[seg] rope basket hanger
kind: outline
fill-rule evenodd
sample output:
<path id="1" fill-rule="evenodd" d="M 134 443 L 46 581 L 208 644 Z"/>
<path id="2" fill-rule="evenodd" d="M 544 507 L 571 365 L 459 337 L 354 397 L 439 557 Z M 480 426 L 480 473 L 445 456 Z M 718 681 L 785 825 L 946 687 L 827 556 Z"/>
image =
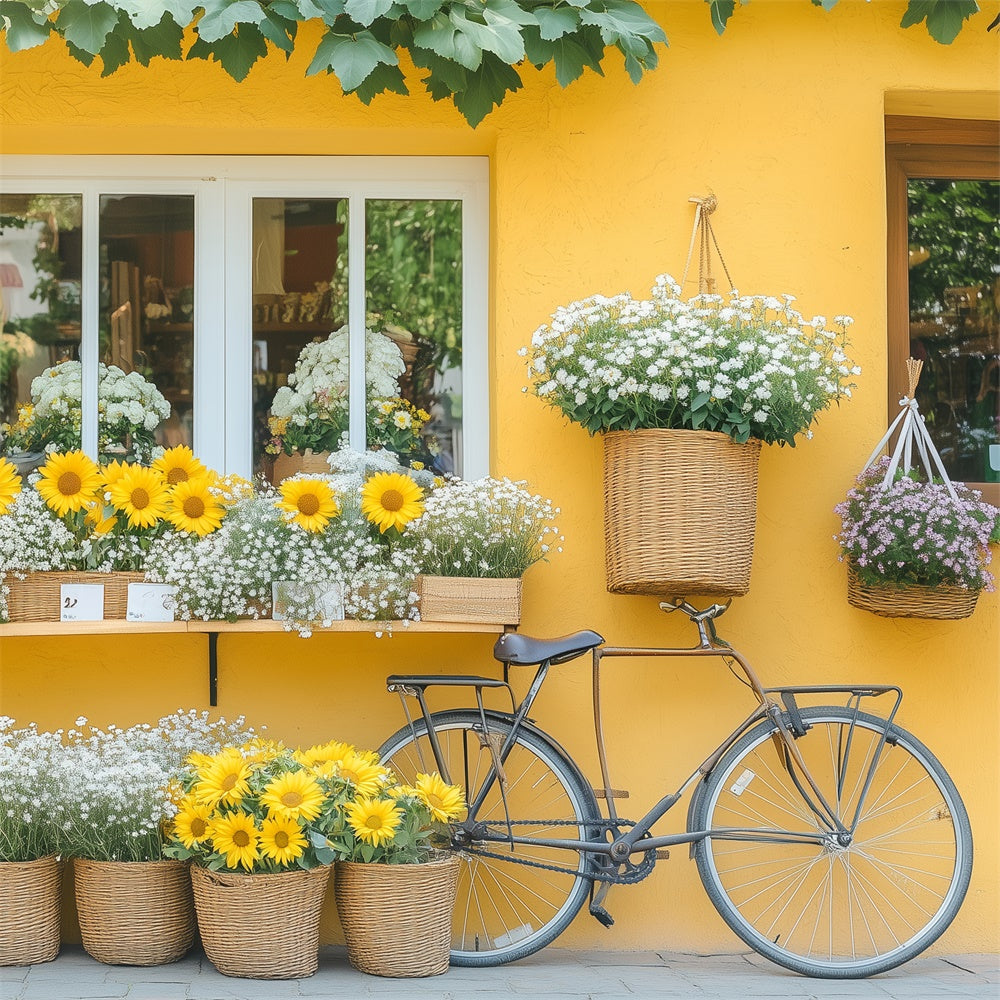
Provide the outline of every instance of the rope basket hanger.
<path id="1" fill-rule="evenodd" d="M 710 217 L 718 208 L 718 199 L 714 194 L 710 193 L 704 197 L 693 196 L 688 199 L 690 203 L 697 204 L 689 248 L 680 284 L 682 289 L 686 282 L 696 243 L 699 249 L 699 271 L 698 294 L 715 294 L 717 290 L 717 282 L 712 273 L 712 252 L 713 248 L 721 264 L 731 291 L 733 283 L 716 237 Z"/>

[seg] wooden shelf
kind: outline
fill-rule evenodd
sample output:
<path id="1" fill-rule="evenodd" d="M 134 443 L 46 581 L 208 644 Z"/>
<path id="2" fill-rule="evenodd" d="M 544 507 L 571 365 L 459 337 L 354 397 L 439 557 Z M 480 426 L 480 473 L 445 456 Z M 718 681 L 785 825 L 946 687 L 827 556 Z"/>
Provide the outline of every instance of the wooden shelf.
<path id="1" fill-rule="evenodd" d="M 108 620 L 97 622 L 17 622 L 0 624 L 0 638 L 8 636 L 39 636 L 170 633 L 281 633 L 287 631 L 281 622 L 263 619 L 232 622 L 220 621 L 181 621 L 166 623 L 130 622 L 122 620 Z M 412 633 L 461 633 L 502 634 L 507 627 L 499 624 L 438 622 L 423 621 L 406 624 L 400 621 L 390 623 L 369 621 L 345 620 L 325 628 L 316 626 L 312 635 L 352 632 L 388 632 L 391 626 L 392 635 Z"/>

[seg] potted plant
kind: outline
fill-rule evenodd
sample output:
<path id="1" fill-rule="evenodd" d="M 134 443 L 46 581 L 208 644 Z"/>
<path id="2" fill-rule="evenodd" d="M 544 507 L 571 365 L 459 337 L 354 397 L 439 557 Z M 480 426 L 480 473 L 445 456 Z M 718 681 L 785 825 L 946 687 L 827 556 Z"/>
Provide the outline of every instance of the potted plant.
<path id="1" fill-rule="evenodd" d="M 519 624 L 521 607 L 521 577 L 531 565 L 546 558 L 554 546 L 560 552 L 561 535 L 553 522 L 560 512 L 551 501 L 527 490 L 526 483 L 488 477 L 474 481 L 451 480 L 430 493 L 424 503 L 424 514 L 408 525 L 403 543 L 421 569 L 416 583 L 422 620 Z"/>
<path id="2" fill-rule="evenodd" d="M 272 402 L 269 420 L 271 436 L 265 451 L 275 456 L 272 481 L 276 483 L 299 472 L 326 473 L 329 453 L 340 448 L 349 426 L 349 330 L 345 325 L 325 339 L 307 344 L 300 353 L 287 385 L 278 389 Z M 420 458 L 437 451 L 435 440 L 422 432 L 430 414 L 400 397 L 399 377 L 405 372 L 405 364 L 399 347 L 393 339 L 378 331 L 366 330 L 366 427 L 369 446 L 386 448 L 400 455 Z"/>
<path id="3" fill-rule="evenodd" d="M 339 805 L 351 797 L 350 775 L 342 768 L 356 756 L 352 747 L 335 741 L 298 752 L 277 743 L 256 741 L 222 748 L 216 755 L 191 758 L 177 776 L 178 798 L 170 842 L 163 852 L 169 857 L 193 861 L 192 880 L 199 931 L 207 955 L 219 971 L 228 976 L 275 979 L 300 978 L 314 974 L 318 966 L 319 920 L 332 860 L 314 844 L 336 825 Z"/>
<path id="4" fill-rule="evenodd" d="M 595 296 L 556 310 L 550 323 L 538 329 L 525 353 L 535 394 L 593 434 L 601 433 L 605 445 L 604 484 L 608 590 L 619 593 L 740 595 L 748 591 L 755 529 L 758 461 L 761 443 L 794 444 L 798 434 L 809 436 L 817 414 L 852 391 L 851 377 L 859 372 L 846 355 L 847 317 L 835 317 L 833 331 L 821 315 L 807 321 L 791 307 L 794 298 L 704 294 L 682 301 L 679 286 L 667 274 L 657 277 L 650 300 L 636 301 L 629 295 Z"/>
<path id="5" fill-rule="evenodd" d="M 182 958 L 193 942 L 194 914 L 187 862 L 163 859 L 164 843 L 176 810 L 170 788 L 171 776 L 190 753 L 208 754 L 222 745 L 253 736 L 244 719 L 208 721 L 207 714 L 189 711 L 162 718 L 156 726 L 140 724 L 124 729 L 112 725 L 104 729 L 87 725 L 87 719 L 77 719 L 54 770 L 63 805 L 54 832 L 58 851 L 73 859 L 75 896 L 83 946 L 92 957 L 107 964 L 144 966 L 171 963 Z"/>
<path id="6" fill-rule="evenodd" d="M 1000 540 L 1000 510 L 983 501 L 980 493 L 960 485 L 931 480 L 915 471 L 898 470 L 885 482 L 891 459 L 888 455 L 864 469 L 844 501 L 835 507 L 843 526 L 835 538 L 841 548 L 841 559 L 848 562 L 848 602 L 854 606 L 881 616 L 956 619 L 968 617 L 973 613 L 980 590 L 994 590 L 993 578 L 988 568 L 991 556 L 989 545 Z"/>
<path id="7" fill-rule="evenodd" d="M 57 853 L 54 832 L 60 818 L 61 790 L 57 777 L 56 764 L 62 751 L 61 734 L 39 731 L 34 724 L 24 728 L 16 728 L 12 719 L 0 717 L 0 966 L 27 965 L 51 961 L 57 956 L 60 946 L 61 860 Z M 3 486 L 0 481 L 0 505 Z"/>
<path id="8" fill-rule="evenodd" d="M 168 450 L 150 466 L 115 461 L 100 467 L 81 451 L 48 453 L 45 463 L 24 485 L 7 459 L 0 460 L 0 620 L 59 620 L 62 584 L 101 584 L 104 588 L 104 618 L 125 618 L 129 583 L 142 582 L 149 549 L 158 538 L 171 545 L 181 545 L 182 539 L 203 537 L 219 528 L 227 510 L 221 482 L 183 446 Z"/>
<path id="9" fill-rule="evenodd" d="M 415 786 L 401 784 L 375 760 L 356 758 L 341 766 L 341 773 L 352 772 L 351 800 L 345 802 L 325 837 L 315 836 L 318 849 L 335 857 L 336 901 L 351 964 L 364 973 L 390 977 L 422 977 L 440 974 L 448 970 L 451 939 L 452 912 L 456 896 L 460 862 L 457 855 L 436 850 L 435 842 L 447 843 L 447 822 L 464 813 L 465 805 L 461 789 L 445 783 L 437 773 L 417 775 Z"/>

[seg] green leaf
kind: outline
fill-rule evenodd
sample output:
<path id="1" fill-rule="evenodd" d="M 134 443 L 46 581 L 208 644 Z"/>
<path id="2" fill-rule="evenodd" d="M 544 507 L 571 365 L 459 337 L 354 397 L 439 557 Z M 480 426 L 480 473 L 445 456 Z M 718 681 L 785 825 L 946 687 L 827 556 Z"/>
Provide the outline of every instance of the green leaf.
<path id="1" fill-rule="evenodd" d="M 164 14 L 159 24 L 151 27 L 133 31 L 131 35 L 131 45 L 136 58 L 143 66 L 148 66 L 151 59 L 156 56 L 178 60 L 182 58 L 181 44 L 183 39 L 183 29 L 168 14 Z"/>
<path id="2" fill-rule="evenodd" d="M 711 399 L 710 393 L 706 392 L 696 394 L 692 401 L 691 408 L 694 411 L 698 411 L 707 406 Z"/>
<path id="3" fill-rule="evenodd" d="M 345 13 L 355 21 L 367 27 L 376 19 L 385 16 L 394 5 L 394 0 L 346 0 L 344 7 Z"/>
<path id="4" fill-rule="evenodd" d="M 108 34 L 104 45 L 99 54 L 102 61 L 102 78 L 112 75 L 118 69 L 131 61 L 130 38 L 134 31 L 127 16 L 123 14 L 114 30 Z"/>
<path id="5" fill-rule="evenodd" d="M 589 51 L 572 38 L 560 38 L 552 44 L 552 55 L 555 65 L 557 82 L 564 87 L 579 77 L 587 66 L 603 76 L 603 71 L 599 61 L 594 59 Z"/>
<path id="6" fill-rule="evenodd" d="M 373 98 L 377 95 L 388 91 L 404 95 L 409 93 L 401 70 L 396 66 L 380 64 L 372 72 L 353 92 L 365 105 L 370 104 Z"/>
<path id="7" fill-rule="evenodd" d="M 297 31 L 297 22 L 289 20 L 275 13 L 273 9 L 269 9 L 265 18 L 261 22 L 259 27 L 265 38 L 288 54 L 292 53 L 294 49 L 294 41 Z"/>
<path id="8" fill-rule="evenodd" d="M 443 0 L 401 0 L 401 5 L 407 9 L 413 18 L 419 21 L 425 21 L 431 18 L 434 14 L 440 10 Z"/>
<path id="9" fill-rule="evenodd" d="M 0 4 L 0 18 L 6 19 L 6 45 L 10 52 L 14 53 L 41 45 L 49 38 L 50 30 L 46 23 L 44 14 L 35 15 L 21 3 L 9 0 Z M 36 20 L 36 16 L 42 19 Z"/>
<path id="10" fill-rule="evenodd" d="M 459 31 L 446 14 L 440 13 L 420 27 L 414 32 L 414 43 L 417 47 L 430 50 L 443 59 L 451 60 L 470 70 L 478 70 L 482 61 L 482 49 L 467 35 Z"/>
<path id="11" fill-rule="evenodd" d="M 448 17 L 457 30 L 455 35 L 456 57 L 460 55 L 473 54 L 477 50 L 493 53 L 509 65 L 519 62 L 525 57 L 524 41 L 517 25 L 509 21 L 501 21 L 488 25 L 468 19 L 460 9 L 453 9 Z M 459 62 L 471 69 L 477 68 L 460 57 Z M 460 51 L 463 43 L 468 45 L 466 52 Z"/>
<path id="12" fill-rule="evenodd" d="M 648 39 L 650 43 L 667 41 L 666 35 L 657 23 L 650 18 L 642 8 L 628 0 L 606 0 L 603 11 L 589 8 L 581 10 L 581 23 L 594 25 L 599 28 L 606 44 L 611 45 L 624 38 L 641 37 Z"/>
<path id="13" fill-rule="evenodd" d="M 507 93 L 521 89 L 522 81 L 514 69 L 491 54 L 484 54 L 482 65 L 478 71 L 469 74 L 468 85 L 464 91 L 455 94 L 454 101 L 456 106 L 472 127 L 476 127 L 491 110 L 503 101 Z"/>
<path id="14" fill-rule="evenodd" d="M 80 0 L 71 0 L 60 12 L 55 22 L 66 41 L 88 53 L 97 54 L 104 46 L 107 36 L 114 29 L 118 18 L 117 11 L 105 2 L 89 4 Z"/>
<path id="15" fill-rule="evenodd" d="M 265 18 L 265 12 L 256 0 L 202 0 L 205 11 L 197 25 L 197 34 L 207 42 L 212 43 L 232 34 L 237 24 L 257 24 Z"/>
<path id="16" fill-rule="evenodd" d="M 437 101 L 452 97 L 453 94 L 466 88 L 468 80 L 468 70 L 425 49 L 412 49 L 411 54 L 416 66 L 430 70 L 430 74 L 422 80 L 433 100 Z"/>
<path id="17" fill-rule="evenodd" d="M 177 25 L 185 27 L 191 24 L 194 17 L 194 12 L 202 4 L 184 0 L 159 0 L 155 4 L 145 0 L 115 0 L 115 6 L 128 13 L 133 26 L 140 30 L 156 26 L 161 23 L 164 15 L 169 15 Z"/>
<path id="18" fill-rule="evenodd" d="M 379 64 L 398 65 L 398 58 L 393 50 L 378 41 L 367 31 L 354 36 L 342 35 L 329 30 L 321 41 L 306 74 L 311 75 L 325 69 L 330 69 L 336 74 L 345 92 L 354 90 L 366 79 Z"/>
<path id="19" fill-rule="evenodd" d="M 318 12 L 315 16 L 319 16 L 328 26 L 333 26 L 338 18 L 344 14 L 345 6 L 345 0 L 310 0 L 311 5 L 318 8 Z"/>
<path id="20" fill-rule="evenodd" d="M 826 11 L 830 11 L 840 0 L 812 0 L 813 5 L 822 7 Z"/>
<path id="21" fill-rule="evenodd" d="M 732 16 L 735 10 L 735 0 L 707 0 L 710 7 L 711 18 L 713 26 L 718 34 L 722 35 L 726 28 L 728 21 Z"/>
<path id="22" fill-rule="evenodd" d="M 571 8 L 565 7 L 555 9 L 539 8 L 534 12 L 538 23 L 540 38 L 549 41 L 553 41 L 568 33 L 574 32 L 579 26 L 579 15 Z"/>
<path id="23" fill-rule="evenodd" d="M 259 29 L 255 25 L 242 24 L 237 34 L 229 35 L 211 45 L 199 38 L 188 52 L 188 58 L 213 58 L 238 83 L 245 79 L 256 60 L 265 56 L 267 52 L 265 40 Z"/>
<path id="24" fill-rule="evenodd" d="M 980 10 L 976 0 L 911 0 L 900 22 L 901 27 L 906 28 L 925 20 L 927 29 L 932 38 L 942 44 L 951 44 L 961 30 L 965 20 Z"/>

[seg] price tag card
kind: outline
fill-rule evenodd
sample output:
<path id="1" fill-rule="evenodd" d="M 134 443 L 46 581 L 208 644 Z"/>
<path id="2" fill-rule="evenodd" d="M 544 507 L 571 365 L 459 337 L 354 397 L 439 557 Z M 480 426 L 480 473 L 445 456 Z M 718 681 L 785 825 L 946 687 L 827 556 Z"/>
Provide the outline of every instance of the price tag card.
<path id="1" fill-rule="evenodd" d="M 174 618 L 176 586 L 152 583 L 129 583 L 128 588 L 128 596 L 126 616 L 127 621 L 144 622 L 173 622 Z"/>
<path id="2" fill-rule="evenodd" d="M 309 621 L 339 621 L 345 618 L 342 586 L 336 581 L 309 582 L 284 581 L 272 581 L 272 620 L 281 621 L 293 618 Z"/>
<path id="3" fill-rule="evenodd" d="M 60 621 L 69 622 L 104 621 L 104 584 L 61 584 L 60 589 Z"/>

